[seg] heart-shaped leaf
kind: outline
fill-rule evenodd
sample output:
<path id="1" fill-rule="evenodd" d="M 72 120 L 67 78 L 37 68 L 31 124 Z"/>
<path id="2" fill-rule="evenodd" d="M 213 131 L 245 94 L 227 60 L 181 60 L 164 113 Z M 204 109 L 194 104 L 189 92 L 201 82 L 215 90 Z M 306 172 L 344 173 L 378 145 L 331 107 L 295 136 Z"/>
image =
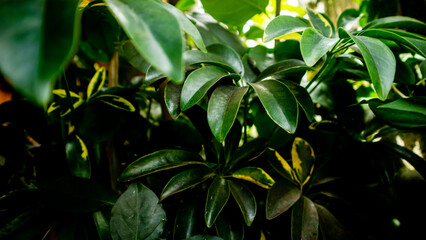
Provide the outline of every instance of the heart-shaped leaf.
<path id="1" fill-rule="evenodd" d="M 128 189 L 121 195 L 112 209 L 110 224 L 112 239 L 116 240 L 145 239 L 158 239 L 162 233 L 166 222 L 166 213 L 158 202 L 158 198 L 152 191 L 142 184 L 138 183 L 132 183 Z"/>
<path id="2" fill-rule="evenodd" d="M 275 182 L 271 176 L 262 169 L 257 167 L 246 167 L 239 169 L 232 174 L 232 177 L 239 179 L 240 179 L 251 182 L 257 185 L 266 189 L 267 189 L 271 188 L 274 184 Z"/>
<path id="3" fill-rule="evenodd" d="M 266 218 L 270 220 L 278 216 L 286 211 L 291 207 L 299 200 L 302 195 L 302 193 L 297 186 L 290 182 L 286 180 L 280 180 L 275 183 L 268 192 L 266 203 Z"/>
<path id="4" fill-rule="evenodd" d="M 323 36 L 316 30 L 312 28 L 308 28 L 303 32 L 300 44 L 301 52 L 304 60 L 308 66 L 314 66 L 320 58 L 321 58 L 330 50 L 334 47 L 339 40 L 339 38 L 328 38 Z"/>
<path id="5" fill-rule="evenodd" d="M 304 20 L 300 18 L 289 16 L 282 15 L 275 18 L 269 23 L 265 29 L 264 36 L 263 35 L 264 42 L 268 42 L 274 39 L 290 33 L 299 32 L 300 32 L 309 27 L 310 27 L 309 23 L 308 23 Z"/>
<path id="6" fill-rule="evenodd" d="M 230 190 L 228 182 L 226 179 L 220 177 L 216 177 L 210 186 L 208 190 L 205 212 L 205 219 L 206 225 L 210 228 L 214 224 L 216 220 L 223 208 L 226 204 L 229 198 L 230 194 Z"/>
<path id="7" fill-rule="evenodd" d="M 309 198 L 302 196 L 300 200 L 295 204 L 292 210 L 291 227 L 291 232 L 292 240 L 298 240 L 302 239 L 311 240 L 318 240 L 319 224 L 319 219 L 317 210 L 313 202 Z"/>
<path id="8" fill-rule="evenodd" d="M 253 222 L 256 215 L 257 209 L 257 205 L 255 197 L 250 189 L 245 185 L 236 181 L 229 181 L 231 192 L 239 207 L 241 211 L 247 226 L 251 226 L 252 222 Z"/>

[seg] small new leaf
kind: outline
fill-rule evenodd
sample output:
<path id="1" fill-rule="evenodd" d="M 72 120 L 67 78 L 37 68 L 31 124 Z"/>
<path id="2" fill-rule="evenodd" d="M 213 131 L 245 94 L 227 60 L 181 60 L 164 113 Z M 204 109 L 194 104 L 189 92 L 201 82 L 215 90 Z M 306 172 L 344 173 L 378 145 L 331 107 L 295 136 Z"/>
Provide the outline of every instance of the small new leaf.
<path id="1" fill-rule="evenodd" d="M 100 91 L 104 84 L 106 79 L 106 71 L 104 67 L 100 67 L 94 75 L 89 83 L 87 90 L 87 99 L 89 99 L 93 96 Z"/>

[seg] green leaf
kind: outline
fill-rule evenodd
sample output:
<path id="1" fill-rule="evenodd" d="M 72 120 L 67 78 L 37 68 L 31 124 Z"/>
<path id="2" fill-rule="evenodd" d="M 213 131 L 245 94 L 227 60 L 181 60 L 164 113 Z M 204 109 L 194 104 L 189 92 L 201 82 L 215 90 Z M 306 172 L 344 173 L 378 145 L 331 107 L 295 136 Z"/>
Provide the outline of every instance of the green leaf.
<path id="1" fill-rule="evenodd" d="M 364 59 L 366 65 L 373 84 L 375 90 L 381 100 L 385 100 L 386 99 L 391 87 L 394 80 L 396 65 L 396 61 L 394 56 L 391 50 L 383 43 L 380 40 L 368 37 L 358 36 L 354 36 L 349 34 L 355 43 L 359 48 Z"/>
<path id="2" fill-rule="evenodd" d="M 93 213 L 93 217 L 100 240 L 109 240 L 111 239 L 110 228 L 109 223 L 107 219 L 102 212 L 103 211 L 97 211 Z"/>
<path id="3" fill-rule="evenodd" d="M 339 38 L 328 38 L 323 36 L 316 30 L 312 28 L 308 28 L 303 32 L 300 43 L 301 53 L 305 62 L 309 66 L 314 66 L 317 62 L 320 59 L 329 51 L 334 47 L 339 40 Z"/>
<path id="4" fill-rule="evenodd" d="M 340 15 L 337 21 L 337 27 L 339 28 L 343 28 L 345 31 L 352 32 L 352 30 L 355 30 L 358 26 L 359 28 L 359 21 L 363 16 L 355 9 L 345 9 Z"/>
<path id="5" fill-rule="evenodd" d="M 158 199 L 155 193 L 142 184 L 138 183 L 132 183 L 129 187 L 120 197 L 112 209 L 110 224 L 112 239 L 130 240 L 131 239 L 149 239 L 151 240 L 158 239 L 162 233 L 166 222 L 166 214 L 161 205 L 162 204 L 158 204 Z"/>
<path id="6" fill-rule="evenodd" d="M 230 85 L 224 85 L 226 86 L 221 86 L 215 89 L 213 93 L 208 104 L 207 115 L 208 122 L 211 130 L 216 139 L 220 142 L 224 141 L 234 122 L 237 116 L 238 111 L 242 100 L 244 96 L 248 90 L 248 87 L 238 87 Z"/>
<path id="7" fill-rule="evenodd" d="M 296 59 L 303 60 L 300 49 L 300 44 L 298 40 L 297 40 L 290 39 L 283 42 L 280 42 L 275 46 L 274 51 L 274 58 L 277 62 L 288 59 Z"/>
<path id="8" fill-rule="evenodd" d="M 265 30 L 263 38 L 264 42 L 268 42 L 276 38 L 283 36 L 287 34 L 296 32 L 300 32 L 311 26 L 306 22 L 306 21 L 300 18 L 290 16 L 286 16 L 282 15 L 275 18 L 269 23 L 265 29 Z"/>
<path id="9" fill-rule="evenodd" d="M 171 117 L 175 120 L 178 118 L 181 112 L 180 105 L 181 93 L 182 89 L 182 85 L 177 85 L 172 82 L 168 82 L 165 88 L 164 99 L 165 100 L 165 104 Z"/>
<path id="10" fill-rule="evenodd" d="M 230 170 L 231 170 L 241 162 L 248 161 L 250 161 L 257 158 L 258 157 L 265 151 L 267 144 L 266 140 L 261 138 L 257 138 L 255 139 L 250 141 L 246 143 L 242 146 L 240 147 L 232 154 L 230 164 L 228 168 Z"/>
<path id="11" fill-rule="evenodd" d="M 191 65 L 205 63 L 211 64 L 222 67 L 230 72 L 232 72 L 236 73 L 232 65 L 229 64 L 228 61 L 223 58 L 222 57 L 215 54 L 209 53 L 205 53 L 201 51 L 197 50 L 190 50 L 185 52 L 184 51 L 184 56 L 183 56 L 185 63 L 186 66 Z"/>
<path id="12" fill-rule="evenodd" d="M 315 204 L 315 205 L 319 218 L 320 227 L 323 238 L 324 239 L 331 240 L 335 240 L 346 239 L 347 237 L 346 231 L 345 231 L 343 226 L 328 209 L 318 204 Z"/>
<path id="13" fill-rule="evenodd" d="M 161 201 L 168 197 L 172 195 L 193 187 L 205 181 L 216 174 L 210 168 L 206 167 L 200 167 L 196 168 L 190 169 L 183 171 L 171 178 L 164 188 L 162 192 L 160 197 L 160 201 Z"/>
<path id="14" fill-rule="evenodd" d="M 394 16 L 390 17 L 387 17 L 378 19 L 371 22 L 367 24 L 364 28 L 364 29 L 373 28 L 397 28 L 406 29 L 410 31 L 419 32 L 423 34 L 426 33 L 426 24 L 416 19 L 408 17 L 402 16 Z"/>
<path id="15" fill-rule="evenodd" d="M 298 103 L 302 108 L 304 111 L 306 115 L 308 120 L 311 121 L 314 119 L 315 106 L 314 105 L 311 97 L 306 88 L 302 87 L 299 85 L 291 81 L 285 80 L 281 81 L 287 86 L 294 95 Z"/>
<path id="16" fill-rule="evenodd" d="M 198 235 L 185 239 L 186 240 L 224 240 L 221 238 L 216 236 L 204 235 Z"/>
<path id="17" fill-rule="evenodd" d="M 227 208 L 227 211 L 223 211 L 218 218 L 215 224 L 215 228 L 218 236 L 219 236 L 223 239 L 230 240 L 244 240 L 244 223 L 239 215 L 240 214 L 237 214 L 233 211 L 231 211 L 235 209 L 230 209 L 230 212 Z"/>
<path id="18" fill-rule="evenodd" d="M 188 109 L 199 102 L 205 95 L 210 88 L 221 79 L 229 75 L 229 73 L 221 68 L 214 66 L 207 66 L 195 70 L 189 74 L 183 85 L 181 97 L 180 102 L 181 109 L 184 111 Z"/>
<path id="19" fill-rule="evenodd" d="M 52 91 L 54 95 L 60 97 L 60 99 L 58 99 L 52 103 L 49 107 L 47 111 L 50 114 L 56 112 L 60 112 L 61 117 L 65 116 L 66 115 L 71 112 L 71 101 L 74 109 L 75 109 L 80 106 L 83 102 L 83 99 L 77 94 L 73 92 L 69 92 L 71 99 L 69 99 L 65 90 L 63 89 L 56 89 Z"/>
<path id="20" fill-rule="evenodd" d="M 302 239 L 311 240 L 318 240 L 319 224 L 319 220 L 318 213 L 314 204 L 309 198 L 303 196 L 294 206 L 292 210 L 291 225 L 291 232 L 292 240 L 298 240 Z"/>
<path id="21" fill-rule="evenodd" d="M 240 57 L 237 52 L 230 47 L 226 45 L 222 44 L 212 44 L 207 47 L 208 52 L 219 56 L 222 57 L 227 64 L 233 68 L 234 72 L 235 72 L 240 75 L 244 75 L 244 68 Z"/>
<path id="22" fill-rule="evenodd" d="M 166 150 L 160 150 L 142 157 L 133 162 L 124 169 L 119 178 L 119 181 L 130 181 L 137 178 L 160 171 L 162 171 L 180 167 L 190 165 L 204 164 L 205 166 L 205 161 L 197 154 L 188 151 L 180 150 L 168 149 Z"/>
<path id="23" fill-rule="evenodd" d="M 237 26 L 243 24 L 250 19 L 256 14 L 260 13 L 265 12 L 265 9 L 268 4 L 269 0 L 201 0 L 204 10 L 212 16 L 217 20 L 226 24 Z"/>
<path id="24" fill-rule="evenodd" d="M 79 1 L 75 0 L 66 1 L 52 0 L 6 0 L 1 2 L 0 17 L 0 70 L 11 82 L 15 89 L 31 100 L 40 105 L 45 106 L 49 101 L 51 97 L 51 93 L 55 78 L 60 74 L 75 49 L 77 41 L 77 33 L 80 13 L 77 9 Z"/>
<path id="25" fill-rule="evenodd" d="M 323 36 L 325 36 L 327 38 L 331 38 L 334 34 L 334 27 L 330 21 L 322 14 L 314 11 L 312 9 L 308 8 L 307 10 L 310 21 L 313 27 L 321 32 Z"/>
<path id="26" fill-rule="evenodd" d="M 184 76 L 184 68 L 182 60 L 183 46 L 183 40 L 181 28 L 179 23 L 175 16 L 168 11 L 159 0 L 146 0 L 142 1 L 124 0 L 106 0 L 108 7 L 129 37 L 132 40 L 135 47 L 146 60 L 151 63 L 154 67 L 162 72 L 172 79 L 176 83 L 182 83 Z"/>
<path id="27" fill-rule="evenodd" d="M 106 79 L 106 71 L 104 67 L 100 67 L 94 75 L 89 83 L 87 90 L 87 99 L 89 99 L 94 95 L 100 91 L 104 84 Z"/>
<path id="28" fill-rule="evenodd" d="M 298 201 L 302 195 L 302 194 L 298 187 L 286 180 L 280 180 L 275 183 L 268 192 L 266 203 L 266 219 L 270 220 L 278 216 L 286 211 Z"/>
<path id="29" fill-rule="evenodd" d="M 313 171 L 314 165 L 315 156 L 312 148 L 309 143 L 304 140 L 300 138 L 296 137 L 293 143 L 291 152 L 292 158 L 293 168 L 296 174 L 299 183 L 303 186 L 309 179 Z"/>
<path id="30" fill-rule="evenodd" d="M 282 128 L 290 133 L 294 133 L 296 129 L 298 121 L 298 106 L 295 98 L 287 86 L 280 82 L 275 80 L 267 80 L 254 83 L 249 83 L 255 90 L 266 111 L 272 120 Z"/>
<path id="31" fill-rule="evenodd" d="M 88 149 L 83 141 L 78 135 L 74 135 L 71 139 L 67 141 L 65 145 L 65 149 L 67 160 L 68 166 L 73 176 L 90 179 L 91 173 L 91 164 L 88 158 L 89 154 L 88 153 Z"/>
<path id="32" fill-rule="evenodd" d="M 182 11 L 185 11 L 190 9 L 191 8 L 195 5 L 196 5 L 196 4 L 195 0 L 181 0 L 177 2 L 175 6 L 176 6 L 176 8 Z"/>
<path id="33" fill-rule="evenodd" d="M 209 187 L 207 197 L 205 211 L 205 221 L 208 228 L 212 227 L 220 213 L 226 204 L 229 198 L 230 194 L 230 190 L 228 182 L 226 179 L 220 177 L 216 177 Z"/>
<path id="34" fill-rule="evenodd" d="M 147 85 L 149 85 L 157 81 L 166 77 L 163 73 L 157 70 L 154 66 L 150 65 L 146 71 L 146 75 L 144 80 L 144 84 Z"/>
<path id="35" fill-rule="evenodd" d="M 280 170 L 279 168 L 278 174 L 279 173 L 285 178 L 290 181 L 291 181 L 296 184 L 298 181 L 295 172 L 291 166 L 289 164 L 277 151 L 273 149 L 268 149 L 272 151 L 274 156 L 272 156 L 270 157 L 270 161 L 272 161 L 273 167 L 275 166 L 279 166 Z M 281 169 L 283 170 L 285 171 L 281 171 Z"/>
<path id="36" fill-rule="evenodd" d="M 232 174 L 232 177 L 239 179 L 240 179 L 251 182 L 263 188 L 267 189 L 271 188 L 274 184 L 275 182 L 270 175 L 263 170 L 263 169 L 256 167 L 246 167 L 239 169 Z"/>
<path id="37" fill-rule="evenodd" d="M 229 181 L 231 192 L 239 207 L 241 211 L 247 226 L 251 226 L 253 222 L 256 215 L 257 209 L 257 203 L 254 195 L 250 189 L 245 185 L 236 181 Z"/>
<path id="38" fill-rule="evenodd" d="M 286 59 L 274 64 L 270 65 L 259 74 L 256 80 L 256 82 L 273 75 L 287 73 L 303 72 L 309 70 L 313 69 L 311 68 L 306 66 L 306 65 L 303 61 L 296 59 Z"/>
<path id="39" fill-rule="evenodd" d="M 134 112 L 136 110 L 134 106 L 129 101 L 122 97 L 116 95 L 104 94 L 99 96 L 95 99 L 97 99 L 109 105 L 118 109 L 130 112 Z"/>
<path id="40" fill-rule="evenodd" d="M 176 210 L 176 216 L 174 224 L 173 233 L 173 239 L 186 239 L 198 234 L 202 234 L 205 228 L 204 215 L 204 209 L 205 205 L 204 201 L 199 201 L 199 195 L 192 194 L 188 194 L 179 202 L 179 206 Z"/>
<path id="41" fill-rule="evenodd" d="M 198 30 L 195 26 L 180 10 L 173 6 L 169 4 L 162 1 L 158 1 L 158 3 L 159 3 L 173 15 L 175 16 L 183 30 L 184 31 L 190 36 L 196 45 L 201 51 L 205 52 L 207 51 L 205 46 L 201 35 Z"/>

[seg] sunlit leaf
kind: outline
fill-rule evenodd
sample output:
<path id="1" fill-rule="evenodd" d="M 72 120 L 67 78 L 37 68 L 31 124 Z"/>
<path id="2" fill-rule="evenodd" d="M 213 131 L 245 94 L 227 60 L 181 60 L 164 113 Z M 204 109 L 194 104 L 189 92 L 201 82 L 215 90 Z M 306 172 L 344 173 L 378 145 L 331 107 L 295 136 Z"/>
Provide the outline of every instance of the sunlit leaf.
<path id="1" fill-rule="evenodd" d="M 304 60 L 308 66 L 314 66 L 320 58 L 321 58 L 329 51 L 334 47 L 339 40 L 339 38 L 328 38 L 323 36 L 316 30 L 312 28 L 307 28 L 303 33 L 300 44 L 301 52 Z"/>
<path id="2" fill-rule="evenodd" d="M 274 184 L 275 182 L 270 175 L 263 170 L 263 169 L 256 167 L 246 167 L 239 169 L 232 174 L 232 177 L 239 179 L 240 179 L 251 182 L 259 186 L 267 189 L 271 188 Z"/>
<path id="3" fill-rule="evenodd" d="M 212 227 L 220 213 L 227 202 L 229 198 L 230 194 L 230 190 L 228 182 L 226 179 L 220 177 L 216 177 L 210 186 L 208 190 L 206 203 L 205 214 L 205 220 L 207 227 Z"/>
<path id="4" fill-rule="evenodd" d="M 244 68 L 240 57 L 237 52 L 230 47 L 226 45 L 222 44 L 212 44 L 207 47 L 207 51 L 210 53 L 217 55 L 223 58 L 228 65 L 232 67 L 234 71 L 235 72 L 242 76 L 243 74 L 244 76 Z"/>
<path id="5" fill-rule="evenodd" d="M 264 35 L 263 38 L 264 42 L 268 42 L 274 39 L 290 33 L 299 32 L 303 31 L 305 29 L 311 26 L 307 22 L 300 18 L 290 16 L 286 16 L 282 15 L 275 18 L 269 23 L 265 29 Z"/>
<path id="6" fill-rule="evenodd" d="M 258 76 L 256 80 L 256 82 L 261 80 L 267 77 L 272 76 L 278 74 L 288 73 L 303 72 L 311 69 L 312 68 L 306 66 L 306 65 L 303 61 L 296 59 L 287 59 L 273 64 L 264 69 Z"/>
<path id="7" fill-rule="evenodd" d="M 216 65 L 221 67 L 231 72 L 237 73 L 236 72 L 233 67 L 229 62 L 222 57 L 218 55 L 211 53 L 205 53 L 201 51 L 197 50 L 191 50 L 184 52 L 183 59 L 184 57 L 185 65 L 191 65 L 205 63 Z"/>
<path id="8" fill-rule="evenodd" d="M 426 33 L 426 24 L 419 20 L 412 18 L 404 16 L 392 16 L 390 17 L 386 17 L 375 20 L 368 23 L 364 28 L 364 29 L 373 28 L 399 28 L 406 29 L 410 31 L 419 32 L 423 34 Z"/>
<path id="9" fill-rule="evenodd" d="M 356 9 L 345 9 L 340 15 L 337 21 L 337 26 L 338 28 L 342 28 L 347 31 L 350 32 L 358 27 L 359 27 L 359 21 L 362 17 L 364 15 L 361 15 Z"/>
<path id="10" fill-rule="evenodd" d="M 331 38 L 334 34 L 334 27 L 330 21 L 323 15 L 320 13 L 316 12 L 309 8 L 307 10 L 310 21 L 313 27 L 321 32 L 324 37 Z"/>

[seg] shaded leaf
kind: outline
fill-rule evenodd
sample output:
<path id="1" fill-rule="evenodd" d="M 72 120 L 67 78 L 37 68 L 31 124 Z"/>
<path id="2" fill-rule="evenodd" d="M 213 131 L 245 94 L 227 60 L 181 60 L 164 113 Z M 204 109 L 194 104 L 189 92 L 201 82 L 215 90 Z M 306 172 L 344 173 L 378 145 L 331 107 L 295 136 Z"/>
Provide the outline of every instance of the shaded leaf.
<path id="1" fill-rule="evenodd" d="M 314 119 L 315 106 L 314 105 L 311 97 L 306 88 L 302 87 L 299 85 L 291 81 L 285 80 L 283 81 L 282 81 L 290 90 L 294 95 L 296 100 L 300 106 L 301 106 L 304 111 L 306 115 L 308 120 L 311 121 Z"/>
<path id="2" fill-rule="evenodd" d="M 240 147 L 232 154 L 230 163 L 229 170 L 232 170 L 233 167 L 238 166 L 238 164 L 244 161 L 249 161 L 254 159 L 261 155 L 265 150 L 267 145 L 267 143 L 266 139 L 258 138 L 256 138 Z"/>
<path id="3" fill-rule="evenodd" d="M 106 71 L 104 67 L 100 67 L 96 72 L 89 83 L 87 90 L 87 99 L 89 99 L 94 95 L 100 91 L 104 84 L 106 79 Z"/>
<path id="4" fill-rule="evenodd" d="M 226 204 L 229 198 L 230 194 L 230 190 L 228 182 L 226 179 L 220 177 L 216 177 L 210 186 L 208 190 L 205 211 L 205 221 L 208 228 L 212 227 L 220 213 Z"/>
<path id="5" fill-rule="evenodd" d="M 205 228 L 204 215 L 204 201 L 199 201 L 199 195 L 188 194 L 179 202 L 179 206 L 177 209 L 176 216 L 174 224 L 173 233 L 173 239 L 186 239 L 198 234 L 202 234 Z"/>
<path id="6" fill-rule="evenodd" d="M 300 51 L 300 44 L 298 40 L 294 40 L 290 39 L 283 42 L 280 42 L 275 46 L 274 51 L 274 58 L 276 62 L 288 59 L 296 59 L 303 60 L 303 58 Z"/>
<path id="7" fill-rule="evenodd" d="M 233 70 L 237 73 L 241 75 L 241 76 L 244 75 L 244 68 L 240 57 L 237 52 L 230 47 L 226 45 L 222 44 L 212 44 L 207 47 L 208 52 L 217 55 L 221 57 L 227 62 L 229 66 L 232 66 Z"/>
<path id="8" fill-rule="evenodd" d="M 142 184 L 138 183 L 132 183 L 129 187 L 120 197 L 112 209 L 110 224 L 112 239 L 120 239 L 124 240 L 137 239 L 158 239 L 162 233 L 166 222 L 166 215 L 160 203 L 158 205 L 158 198 L 152 191 Z"/>
<path id="9" fill-rule="evenodd" d="M 188 151 L 180 150 L 168 149 L 166 150 L 160 150 L 150 154 L 144 156 L 138 159 L 130 164 L 124 169 L 119 178 L 120 181 L 128 181 L 150 174 L 157 172 L 184 166 L 189 165 L 205 164 L 205 161 L 197 154 Z"/>
<path id="10" fill-rule="evenodd" d="M 163 73 L 157 70 L 154 66 L 150 65 L 146 71 L 146 75 L 144 80 L 144 84 L 147 85 L 149 85 L 157 81 L 166 77 Z"/>
<path id="11" fill-rule="evenodd" d="M 240 214 L 235 214 L 232 210 L 230 211 L 225 211 L 220 215 L 215 224 L 215 228 L 217 233 L 222 239 L 227 240 L 243 240 L 244 238 L 244 223 L 239 215 Z"/>
<path id="12" fill-rule="evenodd" d="M 290 182 L 286 180 L 280 180 L 275 183 L 268 192 L 266 203 L 266 218 L 270 220 L 278 216 L 286 211 L 291 207 L 299 200 L 302 195 L 302 192 L 295 185 Z"/>
<path id="13" fill-rule="evenodd" d="M 136 110 L 132 103 L 129 102 L 129 101 L 122 97 L 116 95 L 104 94 L 99 96 L 95 99 L 97 99 L 109 105 L 118 109 L 130 112 L 134 112 Z"/>
<path id="14" fill-rule="evenodd" d="M 331 38 L 334 34 L 334 27 L 330 21 L 323 15 L 320 13 L 316 12 L 309 8 L 307 10 L 310 21 L 313 27 L 321 32 L 323 36 L 325 36 L 327 38 Z"/>
<path id="15" fill-rule="evenodd" d="M 273 155 L 275 155 L 270 157 L 270 161 L 272 161 L 273 166 L 280 166 L 280 170 L 285 170 L 283 171 L 278 171 L 282 176 L 288 180 L 293 182 L 296 183 L 298 182 L 295 172 L 291 166 L 289 164 L 276 150 L 272 149 L 270 149 L 273 153 Z M 278 164 L 276 163 L 277 161 L 278 163 Z"/>
<path id="16" fill-rule="evenodd" d="M 222 240 L 222 238 L 216 236 L 204 235 L 198 235 L 185 239 L 186 240 Z"/>
<path id="17" fill-rule="evenodd" d="M 291 226 L 291 230 L 292 240 L 301 240 L 299 239 L 308 240 L 314 240 L 318 239 L 319 219 L 317 210 L 313 202 L 309 198 L 302 196 L 300 200 L 295 204 L 292 210 Z"/>
<path id="18" fill-rule="evenodd" d="M 234 123 L 242 100 L 244 96 L 248 90 L 248 87 L 240 87 L 229 85 L 224 85 L 226 86 L 221 86 L 215 89 L 213 93 L 208 104 L 207 115 L 208 122 L 211 130 L 216 139 L 220 142 L 223 142 Z"/>
<path id="19" fill-rule="evenodd" d="M 103 211 L 97 211 L 93 213 L 93 217 L 95 224 L 99 237 L 100 240 L 107 240 L 111 239 L 110 228 L 108 220 L 106 218 L 102 212 Z"/>
<path id="20" fill-rule="evenodd" d="M 286 59 L 274 64 L 269 66 L 261 72 L 258 76 L 256 80 L 256 82 L 261 80 L 267 77 L 275 75 L 281 73 L 286 73 L 303 72 L 311 69 L 312 68 L 306 66 L 306 65 L 303 61 L 295 59 Z"/>
<path id="21" fill-rule="evenodd" d="M 78 107 L 83 103 L 83 99 L 77 94 L 73 92 L 69 91 L 71 99 L 69 99 L 65 90 L 63 89 L 55 89 L 54 91 L 53 89 L 53 94 L 60 97 L 62 99 L 59 99 L 53 102 L 49 107 L 47 111 L 50 114 L 58 111 L 62 117 L 66 115 L 71 112 L 71 102 L 72 104 L 72 108 L 76 109 Z"/>
<path id="22" fill-rule="evenodd" d="M 264 42 L 268 42 L 274 39 L 290 33 L 298 32 L 302 31 L 308 27 L 310 27 L 308 23 L 302 19 L 297 17 L 287 16 L 282 15 L 275 18 L 269 23 L 265 29 L 264 35 L 263 38 Z"/>
<path id="23" fill-rule="evenodd" d="M 181 93 L 182 89 L 182 85 L 177 85 L 171 82 L 168 82 L 165 88 L 164 99 L 165 97 L 165 104 L 171 117 L 176 120 L 179 116 L 181 112 L 180 105 Z"/>
<path id="24" fill-rule="evenodd" d="M 197 50 L 191 50 L 184 52 L 183 59 L 184 57 L 185 65 L 191 65 L 196 64 L 207 63 L 215 65 L 222 67 L 231 72 L 236 72 L 233 67 L 233 66 L 229 64 L 229 62 L 220 56 L 212 53 L 205 53 L 201 51 Z"/>
<path id="25" fill-rule="evenodd" d="M 308 28 L 303 32 L 300 44 L 301 52 L 304 60 L 308 66 L 314 66 L 317 62 L 320 59 L 329 51 L 334 47 L 339 40 L 339 38 L 329 38 L 325 37 L 312 28 Z"/>
<path id="26" fill-rule="evenodd" d="M 239 179 L 240 179 L 251 182 L 257 185 L 266 189 L 270 188 L 274 185 L 275 181 L 273 180 L 271 176 L 262 169 L 257 167 L 245 167 L 240 169 L 239 169 L 233 173 L 232 172 L 232 177 Z"/>
<path id="27" fill-rule="evenodd" d="M 88 158 L 89 157 L 88 150 L 85 144 L 81 138 L 77 135 L 71 137 L 71 139 L 67 141 L 65 145 L 65 149 L 67 160 L 68 166 L 73 176 L 90 179 L 91 174 L 91 164 Z"/>
<path id="28" fill-rule="evenodd" d="M 293 143 L 291 152 L 292 158 L 293 168 L 296 174 L 299 183 L 303 186 L 309 179 L 313 171 L 314 166 L 314 162 L 315 156 L 312 147 L 304 140 L 300 138 L 296 137 Z"/>
<path id="29" fill-rule="evenodd" d="M 319 218 L 320 227 L 323 238 L 323 239 L 332 240 L 337 240 L 344 239 L 348 236 L 343 226 L 328 209 L 318 204 L 315 204 L 315 205 Z"/>
<path id="30" fill-rule="evenodd" d="M 245 185 L 236 181 L 229 181 L 231 192 L 239 207 L 242 213 L 244 219 L 247 226 L 251 226 L 253 222 L 256 215 L 257 209 L 257 205 L 255 197 L 250 189 Z"/>

